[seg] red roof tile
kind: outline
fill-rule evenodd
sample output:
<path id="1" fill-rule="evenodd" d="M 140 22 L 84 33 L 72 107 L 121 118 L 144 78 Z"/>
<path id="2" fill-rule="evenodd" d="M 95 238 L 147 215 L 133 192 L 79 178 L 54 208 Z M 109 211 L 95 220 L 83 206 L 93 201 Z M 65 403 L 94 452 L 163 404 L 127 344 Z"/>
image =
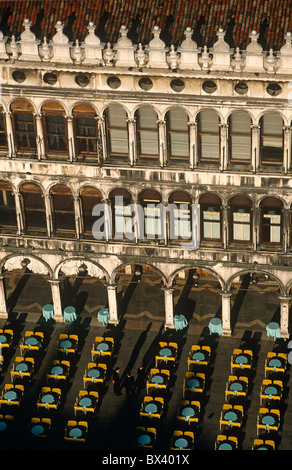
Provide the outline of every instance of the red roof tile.
<path id="1" fill-rule="evenodd" d="M 125 24 L 137 42 L 148 43 L 152 38 L 153 26 L 158 25 L 162 31 L 162 37 L 168 45 L 173 44 L 178 45 L 183 41 L 185 28 L 189 26 L 193 29 L 199 46 L 205 45 L 212 46 L 217 39 L 216 33 L 221 26 L 227 32 L 226 39 L 232 46 L 244 49 L 249 42 L 249 35 L 252 29 L 257 29 L 265 49 L 279 50 L 284 43 L 284 34 L 292 29 L 292 0 L 286 0 L 60 0 L 1 0 L 0 7 L 0 29 L 7 35 L 15 34 L 19 36 L 23 30 L 22 24 L 25 17 L 29 18 L 32 22 L 33 30 L 39 39 L 46 36 L 50 39 L 55 33 L 55 24 L 59 20 L 65 24 L 65 32 L 71 40 L 83 40 L 87 33 L 87 26 L 90 20 L 97 26 L 97 30 L 102 41 L 114 43 L 118 40 L 120 27 Z M 265 31 L 261 33 L 261 26 L 265 26 L 264 20 L 267 24 Z M 7 20 L 6 13 L 10 13 Z"/>

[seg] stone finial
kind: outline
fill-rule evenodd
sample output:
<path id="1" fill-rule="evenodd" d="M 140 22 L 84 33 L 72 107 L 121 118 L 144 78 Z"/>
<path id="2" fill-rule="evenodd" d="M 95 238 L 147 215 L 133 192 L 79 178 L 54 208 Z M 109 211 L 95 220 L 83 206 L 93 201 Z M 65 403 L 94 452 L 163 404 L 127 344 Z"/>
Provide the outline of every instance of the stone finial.
<path id="1" fill-rule="evenodd" d="M 10 45 L 10 50 L 12 54 L 11 57 L 14 60 L 18 59 L 19 53 L 19 49 L 18 44 L 17 44 L 15 39 L 15 35 L 12 35 Z"/>
<path id="2" fill-rule="evenodd" d="M 275 71 L 275 67 L 277 63 L 277 59 L 274 53 L 273 49 L 270 49 L 268 54 L 265 60 L 265 67 L 268 73 L 274 73 Z"/>
<path id="3" fill-rule="evenodd" d="M 242 70 L 242 66 L 243 58 L 239 48 L 240 47 L 236 47 L 235 54 L 234 52 L 233 62 L 234 70 L 236 71 L 240 71 Z"/>
<path id="4" fill-rule="evenodd" d="M 245 53 L 245 70 L 255 72 L 264 72 L 263 62 L 264 58 L 263 50 L 262 46 L 258 42 L 259 33 L 258 35 L 254 29 L 250 35 L 251 42 L 247 45 Z"/>
<path id="5" fill-rule="evenodd" d="M 277 55 L 279 59 L 279 65 L 278 72 L 292 72 L 292 36 L 291 32 L 287 32 L 285 36 L 285 43 L 281 48 Z"/>
<path id="6" fill-rule="evenodd" d="M 105 49 L 104 50 L 104 57 L 105 65 L 108 66 L 113 66 L 113 61 L 115 54 L 116 53 L 112 50 L 110 42 L 108 42 Z"/>
<path id="7" fill-rule="evenodd" d="M 188 26 L 184 32 L 185 38 L 180 47 L 178 47 L 178 51 L 180 54 L 180 60 L 179 69 L 199 70 L 200 69 L 198 61 L 198 51 L 196 42 L 192 38 L 193 30 Z"/>
<path id="8" fill-rule="evenodd" d="M 72 49 L 72 55 L 73 59 L 76 64 L 80 64 L 82 60 L 83 52 L 81 48 L 80 42 L 77 38 L 75 46 Z"/>
<path id="9" fill-rule="evenodd" d="M 212 70 L 230 70 L 231 68 L 230 64 L 231 60 L 231 53 L 229 45 L 225 41 L 224 39 L 226 32 L 225 33 L 221 27 L 217 32 L 218 41 L 215 43 L 211 52 L 213 55 Z"/>
<path id="10" fill-rule="evenodd" d="M 38 48 L 39 41 L 36 40 L 36 36 L 30 29 L 31 25 L 31 21 L 25 18 L 23 24 L 24 28 L 25 28 L 22 34 L 19 42 L 21 55 L 20 54 L 19 60 L 40 61 L 39 53 Z"/>
<path id="11" fill-rule="evenodd" d="M 116 66 L 135 67 L 136 65 L 134 53 L 135 48 L 132 43 L 132 42 L 127 36 L 128 30 L 125 25 L 122 25 L 120 29 L 120 37 L 116 44 L 114 48 L 116 51 Z"/>
<path id="12" fill-rule="evenodd" d="M 147 66 L 153 68 L 169 68 L 166 60 L 166 53 L 168 49 L 165 46 L 165 44 L 160 38 L 161 29 L 157 26 L 154 26 L 153 32 L 154 38 L 149 42 L 148 49 L 149 60 Z"/>
<path id="13" fill-rule="evenodd" d="M 170 66 L 170 67 L 172 70 L 176 70 L 178 66 L 179 56 L 176 50 L 175 49 L 174 45 L 171 45 L 169 55 L 168 53 L 168 58 Z"/>
<path id="14" fill-rule="evenodd" d="M 202 54 L 201 55 L 201 59 L 200 61 L 202 65 L 202 70 L 208 70 L 209 68 L 210 58 L 208 50 L 206 44 L 203 48 Z"/>
<path id="15" fill-rule="evenodd" d="M 70 55 L 70 46 L 68 38 L 63 32 L 64 25 L 58 20 L 55 26 L 57 32 L 53 37 L 51 41 L 53 52 L 53 62 L 64 63 L 73 63 Z"/>
<path id="16" fill-rule="evenodd" d="M 47 41 L 47 37 L 44 37 L 43 43 L 40 47 L 40 53 L 42 61 L 47 62 L 51 60 L 52 55 L 52 51 Z"/>
<path id="17" fill-rule="evenodd" d="M 83 42 L 82 47 L 84 50 L 84 59 L 83 64 L 97 64 L 99 65 L 103 63 L 102 53 L 103 45 L 100 40 L 98 36 L 96 36 L 95 31 L 95 26 L 93 22 L 89 22 L 87 27 L 88 33 Z"/>
<path id="18" fill-rule="evenodd" d="M 146 65 L 146 62 L 147 58 L 146 53 L 141 43 L 139 43 L 138 48 L 136 52 L 136 58 L 138 65 L 139 69 L 140 68 Z"/>
<path id="19" fill-rule="evenodd" d="M 6 42 L 4 38 L 3 32 L 1 30 L 0 33 L 0 59 L 4 59 L 4 60 L 9 58 L 9 57 L 6 51 Z"/>

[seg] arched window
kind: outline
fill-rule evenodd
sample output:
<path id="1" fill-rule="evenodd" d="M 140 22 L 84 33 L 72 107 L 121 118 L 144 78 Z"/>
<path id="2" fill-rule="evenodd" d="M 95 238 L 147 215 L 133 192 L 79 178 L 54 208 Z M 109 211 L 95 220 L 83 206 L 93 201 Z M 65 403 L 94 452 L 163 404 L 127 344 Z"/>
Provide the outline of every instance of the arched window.
<path id="1" fill-rule="evenodd" d="M 215 111 L 211 110 L 205 110 L 200 112 L 197 119 L 198 125 L 198 137 L 199 159 L 201 161 L 218 162 L 220 155 L 220 149 L 219 116 Z"/>
<path id="2" fill-rule="evenodd" d="M 83 234 L 85 238 L 93 238 L 93 225 L 96 219 L 92 214 L 93 209 L 97 204 L 101 204 L 102 200 L 102 196 L 101 192 L 97 189 L 90 186 L 86 186 L 81 189 L 80 192 L 81 209 L 83 230 Z"/>
<path id="3" fill-rule="evenodd" d="M 206 193 L 200 197 L 199 203 L 201 210 L 201 241 L 221 241 L 222 237 L 221 218 L 221 202 L 220 198 L 216 195 L 212 193 Z"/>
<path id="4" fill-rule="evenodd" d="M 161 195 L 158 191 L 150 189 L 145 189 L 140 193 L 139 198 L 139 204 L 143 207 L 144 213 L 144 227 L 140 228 L 144 230 L 143 237 L 147 239 L 163 239 L 165 230 L 164 222 L 164 218 L 162 212 L 164 205 L 162 208 L 161 202 L 162 200 Z"/>
<path id="5" fill-rule="evenodd" d="M 107 145 L 108 156 L 111 158 L 124 157 L 128 157 L 129 155 L 128 135 L 127 116 L 126 112 L 122 106 L 116 104 L 112 104 L 104 111 L 106 127 Z"/>
<path id="6" fill-rule="evenodd" d="M 15 200 L 12 188 L 10 184 L 5 181 L 0 181 L 0 231 L 3 233 L 15 233 L 17 230 L 17 222 L 15 204 Z"/>
<path id="7" fill-rule="evenodd" d="M 132 211 L 130 206 L 132 198 L 130 192 L 123 188 L 117 188 L 110 193 L 109 197 L 111 206 L 112 214 L 112 230 L 114 239 L 121 239 L 126 238 L 131 239 L 134 232 L 132 222 Z"/>
<path id="8" fill-rule="evenodd" d="M 26 233 L 33 235 L 43 235 L 47 233 L 46 214 L 44 199 L 42 189 L 37 184 L 31 183 L 24 183 L 20 188 L 21 199 L 23 215 L 24 227 Z"/>
<path id="9" fill-rule="evenodd" d="M 33 114 L 33 108 L 31 104 L 27 101 L 22 99 L 18 99 L 11 102 L 12 120 L 14 130 L 16 150 L 19 152 L 31 152 L 36 153 L 37 146 L 36 145 L 36 139 L 35 122 Z"/>
<path id="10" fill-rule="evenodd" d="M 170 239 L 182 239 L 186 240 L 191 239 L 192 235 L 192 225 L 191 208 L 192 200 L 189 194 L 182 191 L 176 191 L 169 196 L 170 220 Z"/>
<path id="11" fill-rule="evenodd" d="M 56 184 L 50 189 L 51 201 L 52 205 L 53 225 L 53 230 L 55 235 L 58 236 L 73 237 L 76 232 L 75 218 L 74 201 L 72 193 L 70 189 L 66 185 L 60 184 Z"/>
<path id="12" fill-rule="evenodd" d="M 281 244 L 282 240 L 283 209 L 283 205 L 281 201 L 274 197 L 267 197 L 260 202 L 261 215 L 260 236 L 260 243 L 268 245 L 277 245 Z"/>
<path id="13" fill-rule="evenodd" d="M 234 243 L 246 243 L 251 242 L 252 238 L 252 204 L 249 198 L 241 195 L 237 195 L 230 199 L 229 203 L 230 205 L 230 241 Z"/>
<path id="14" fill-rule="evenodd" d="M 81 161 L 97 162 L 98 152 L 98 144 L 97 146 L 98 138 L 98 125 L 96 117 L 96 112 L 90 105 L 81 103 L 75 106 L 73 110 L 74 124 L 75 140 L 75 144 L 77 159 Z"/>
<path id="15" fill-rule="evenodd" d="M 189 136 L 188 115 L 183 109 L 179 108 L 175 108 L 168 111 L 166 115 L 167 135 L 167 139 L 168 157 L 170 161 L 175 160 L 180 160 L 189 161 Z"/>
<path id="16" fill-rule="evenodd" d="M 7 150 L 7 139 L 6 122 L 4 113 L 3 108 L 4 107 L 0 106 L 0 150 Z"/>
<path id="17" fill-rule="evenodd" d="M 137 145 L 138 155 L 138 159 L 153 159 L 157 160 L 159 156 L 159 141 L 158 132 L 157 115 L 154 109 L 150 106 L 142 106 L 135 112 L 136 122 Z"/>
<path id="18" fill-rule="evenodd" d="M 43 125 L 45 140 L 46 151 L 49 158 L 58 156 L 63 157 L 68 154 L 67 124 L 65 117 L 65 110 L 59 103 L 55 102 L 47 102 L 42 106 L 43 120 Z"/>
<path id="19" fill-rule="evenodd" d="M 230 162 L 244 162 L 242 163 L 250 162 L 251 158 L 251 119 L 247 112 L 239 111 L 234 111 L 229 118 L 229 124 L 228 128 L 229 134 L 229 148 Z"/>
<path id="20" fill-rule="evenodd" d="M 260 121 L 260 144 L 261 160 L 261 164 L 273 165 L 278 164 L 278 165 L 282 164 L 283 160 L 283 120 L 279 114 L 275 112 L 266 112 L 262 117 Z"/>

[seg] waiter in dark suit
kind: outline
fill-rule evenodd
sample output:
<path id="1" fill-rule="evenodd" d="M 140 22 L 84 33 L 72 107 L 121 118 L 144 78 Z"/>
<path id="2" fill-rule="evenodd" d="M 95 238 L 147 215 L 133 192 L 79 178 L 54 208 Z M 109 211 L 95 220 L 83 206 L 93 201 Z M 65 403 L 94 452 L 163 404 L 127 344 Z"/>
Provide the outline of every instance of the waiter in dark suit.
<path id="1" fill-rule="evenodd" d="M 119 377 L 120 368 L 118 367 L 117 366 L 113 374 L 112 380 L 113 382 L 114 392 L 117 396 L 121 395 L 120 386 L 120 375 Z"/>

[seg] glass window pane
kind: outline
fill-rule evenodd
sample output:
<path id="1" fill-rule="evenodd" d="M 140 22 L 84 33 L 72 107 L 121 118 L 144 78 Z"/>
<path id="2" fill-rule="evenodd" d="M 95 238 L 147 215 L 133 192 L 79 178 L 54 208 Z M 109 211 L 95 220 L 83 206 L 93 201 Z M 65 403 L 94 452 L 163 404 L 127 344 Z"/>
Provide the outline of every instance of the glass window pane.
<path id="1" fill-rule="evenodd" d="M 145 155 L 153 155 L 157 156 L 158 154 L 158 134 L 154 132 L 140 132 L 139 137 L 140 150 L 140 154 Z"/>
<path id="2" fill-rule="evenodd" d="M 201 138 L 201 158 L 212 159 L 214 160 L 219 158 L 219 136 L 208 135 L 202 135 Z"/>
<path id="3" fill-rule="evenodd" d="M 176 157 L 188 157 L 189 155 L 189 145 L 188 134 L 178 134 L 172 133 L 169 135 L 170 143 L 170 148 L 171 156 Z"/>
<path id="4" fill-rule="evenodd" d="M 121 130 L 110 130 L 109 133 L 109 137 L 110 151 L 111 153 L 122 154 L 128 154 L 128 136 L 127 131 Z"/>
<path id="5" fill-rule="evenodd" d="M 214 111 L 210 110 L 206 110 L 199 113 L 200 132 L 207 133 L 219 133 L 219 118 L 217 114 Z"/>
<path id="6" fill-rule="evenodd" d="M 115 105 L 110 105 L 107 111 L 108 121 L 108 126 L 111 128 L 127 128 L 126 116 L 126 112 L 125 111 L 121 106 Z"/>
<path id="7" fill-rule="evenodd" d="M 251 159 L 251 138 L 246 136 L 231 136 L 231 145 L 232 159 L 241 160 L 245 160 L 247 161 Z"/>
<path id="8" fill-rule="evenodd" d="M 168 113 L 168 120 L 169 130 L 173 131 L 177 131 L 188 132 L 188 117 L 185 111 L 178 108 L 174 110 L 170 110 Z"/>
<path id="9" fill-rule="evenodd" d="M 156 113 L 152 108 L 148 107 L 142 107 L 137 111 L 139 122 L 139 129 L 157 130 L 157 117 Z"/>
<path id="10" fill-rule="evenodd" d="M 231 133 L 244 134 L 250 135 L 251 133 L 251 119 L 250 117 L 247 113 L 243 112 L 233 112 L 230 117 L 230 131 Z"/>

